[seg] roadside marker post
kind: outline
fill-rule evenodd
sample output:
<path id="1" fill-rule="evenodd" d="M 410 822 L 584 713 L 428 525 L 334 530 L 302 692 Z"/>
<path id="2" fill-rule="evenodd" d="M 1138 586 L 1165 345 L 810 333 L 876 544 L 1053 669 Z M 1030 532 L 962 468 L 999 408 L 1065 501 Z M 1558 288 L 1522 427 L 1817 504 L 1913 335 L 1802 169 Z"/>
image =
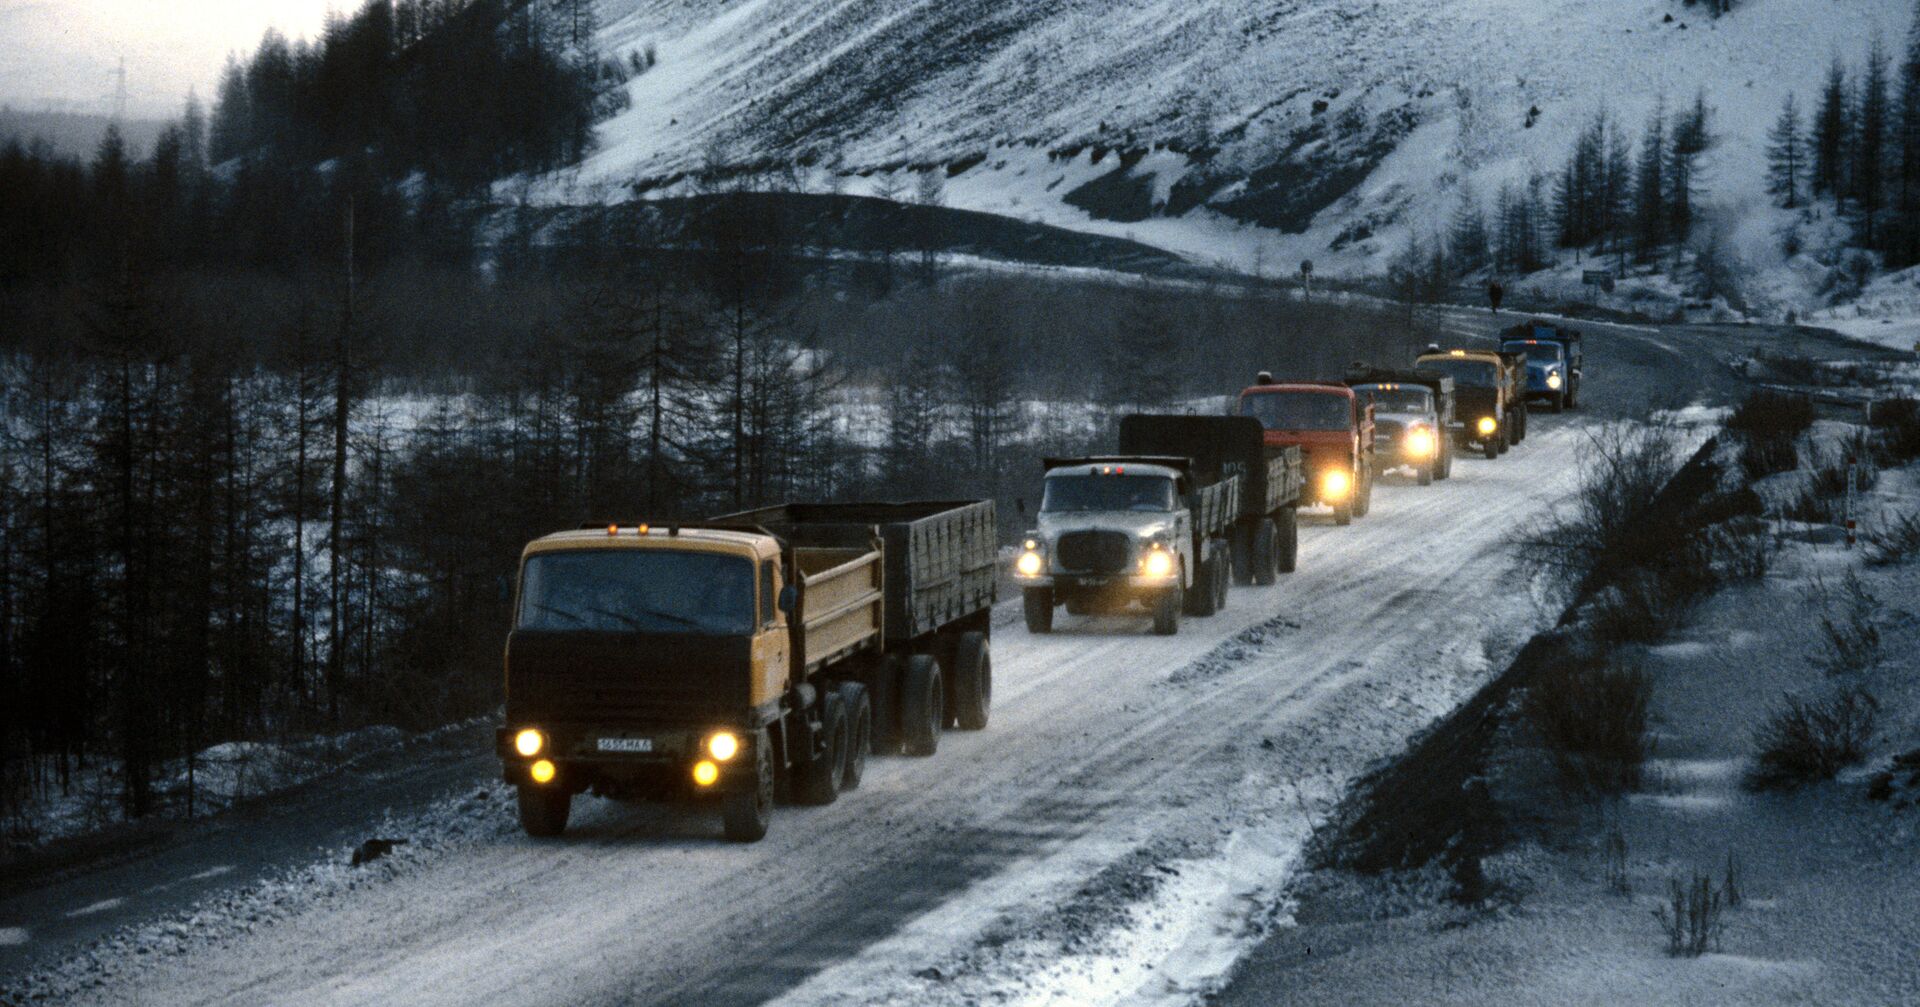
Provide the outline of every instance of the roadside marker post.
<path id="1" fill-rule="evenodd" d="M 1859 467 L 1856 457 L 1848 456 L 1846 468 L 1846 489 L 1844 500 L 1843 521 L 1845 532 L 1845 547 L 1850 550 L 1855 546 L 1857 537 L 1856 506 L 1856 488 L 1858 484 Z"/>

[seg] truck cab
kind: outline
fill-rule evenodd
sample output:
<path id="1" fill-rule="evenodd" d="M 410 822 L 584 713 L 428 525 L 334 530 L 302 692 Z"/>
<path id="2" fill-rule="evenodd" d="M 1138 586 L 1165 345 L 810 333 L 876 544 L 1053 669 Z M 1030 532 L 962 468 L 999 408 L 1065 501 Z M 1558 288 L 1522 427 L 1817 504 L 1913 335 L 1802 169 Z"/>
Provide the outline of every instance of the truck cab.
<path id="1" fill-rule="evenodd" d="M 1265 431 L 1265 443 L 1271 447 L 1298 446 L 1304 457 L 1307 479 L 1302 502 L 1331 507 L 1336 524 L 1346 525 L 1369 510 L 1373 480 L 1376 429 L 1373 405 L 1361 399 L 1343 382 L 1276 383 L 1263 372 L 1255 384 L 1241 391 L 1234 414 L 1258 419 Z"/>
<path id="2" fill-rule="evenodd" d="M 1419 485 L 1424 486 L 1450 475 L 1451 443 L 1449 424 L 1452 418 L 1451 379 L 1439 378 L 1445 385 L 1445 395 L 1438 395 L 1428 384 L 1390 379 L 1391 375 L 1363 374 L 1350 385 L 1357 396 L 1371 404 L 1375 412 L 1375 452 L 1377 469 L 1411 468 Z"/>
<path id="3" fill-rule="evenodd" d="M 1448 350 L 1431 350 L 1416 357 L 1416 369 L 1451 378 L 1455 387 L 1455 415 L 1449 426 L 1456 446 L 1480 449 L 1488 459 L 1497 458 L 1524 436 L 1525 412 L 1520 397 L 1519 357 L 1490 350 L 1456 348 Z"/>
<path id="4" fill-rule="evenodd" d="M 1530 322 L 1509 329 L 1503 334 L 1502 351 L 1523 354 L 1526 358 L 1526 400 L 1545 402 L 1554 412 L 1576 407 L 1583 368 L 1581 334 L 1577 331 L 1542 322 Z"/>

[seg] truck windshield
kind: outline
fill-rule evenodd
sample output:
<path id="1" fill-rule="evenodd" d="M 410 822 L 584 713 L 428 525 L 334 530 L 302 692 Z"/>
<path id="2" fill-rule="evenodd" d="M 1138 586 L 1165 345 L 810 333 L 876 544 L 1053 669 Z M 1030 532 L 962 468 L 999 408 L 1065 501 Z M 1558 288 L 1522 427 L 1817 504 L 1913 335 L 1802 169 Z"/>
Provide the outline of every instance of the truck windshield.
<path id="1" fill-rule="evenodd" d="M 1046 478 L 1041 510 L 1046 512 L 1103 511 L 1169 511 L 1174 509 L 1175 497 L 1173 479 L 1161 476 L 1063 475 Z"/>
<path id="2" fill-rule="evenodd" d="M 1313 430 L 1317 431 L 1346 430 L 1351 428 L 1352 416 L 1349 400 L 1342 395 L 1314 392 L 1261 392 L 1244 395 L 1240 401 L 1240 415 L 1258 418 L 1265 429 L 1274 430 Z"/>
<path id="3" fill-rule="evenodd" d="M 1432 411 L 1430 391 L 1424 388 L 1409 388 L 1385 389 L 1376 387 L 1362 386 L 1355 390 L 1366 396 L 1376 407 L 1377 411 L 1391 413 L 1423 413 Z"/>
<path id="4" fill-rule="evenodd" d="M 752 631 L 755 611 L 753 563 L 742 557 L 701 553 L 627 549 L 544 553 L 527 559 L 522 574 L 517 628 L 535 630 L 707 635 L 746 635 Z"/>
<path id="5" fill-rule="evenodd" d="M 1449 357 L 1422 358 L 1418 363 L 1418 368 L 1452 376 L 1457 386 L 1483 389 L 1494 388 L 1497 369 L 1492 363 L 1470 359 Z"/>
<path id="6" fill-rule="evenodd" d="M 1511 342 L 1503 345 L 1504 352 L 1525 352 L 1530 362 L 1546 364 L 1558 363 L 1561 359 L 1561 347 L 1554 343 L 1539 343 Z"/>

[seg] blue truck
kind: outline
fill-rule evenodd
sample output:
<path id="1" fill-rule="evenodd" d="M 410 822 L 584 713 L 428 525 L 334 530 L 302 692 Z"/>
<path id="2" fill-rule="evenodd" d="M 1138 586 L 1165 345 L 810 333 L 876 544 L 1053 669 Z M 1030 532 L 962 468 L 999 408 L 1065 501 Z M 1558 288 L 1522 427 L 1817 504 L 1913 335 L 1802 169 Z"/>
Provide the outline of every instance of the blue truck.
<path id="1" fill-rule="evenodd" d="M 1509 328 L 1502 333 L 1502 352 L 1526 354 L 1526 401 L 1543 401 L 1554 412 L 1577 407 L 1583 367 L 1580 331 L 1535 319 Z"/>

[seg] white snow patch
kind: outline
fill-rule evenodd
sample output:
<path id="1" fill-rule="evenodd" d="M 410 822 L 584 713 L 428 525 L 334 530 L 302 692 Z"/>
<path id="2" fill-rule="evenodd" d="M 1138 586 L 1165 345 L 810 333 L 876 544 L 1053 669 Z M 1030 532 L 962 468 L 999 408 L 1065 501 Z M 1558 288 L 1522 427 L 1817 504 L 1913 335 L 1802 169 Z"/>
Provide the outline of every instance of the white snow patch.
<path id="1" fill-rule="evenodd" d="M 77 918 L 108 911 L 118 907 L 124 903 L 124 898 L 115 897 L 99 901 L 78 909 L 70 911 L 64 915 L 68 918 Z"/>
<path id="2" fill-rule="evenodd" d="M 30 932 L 24 927 L 0 927 L 0 946 L 19 946 L 28 943 L 30 939 Z"/>

